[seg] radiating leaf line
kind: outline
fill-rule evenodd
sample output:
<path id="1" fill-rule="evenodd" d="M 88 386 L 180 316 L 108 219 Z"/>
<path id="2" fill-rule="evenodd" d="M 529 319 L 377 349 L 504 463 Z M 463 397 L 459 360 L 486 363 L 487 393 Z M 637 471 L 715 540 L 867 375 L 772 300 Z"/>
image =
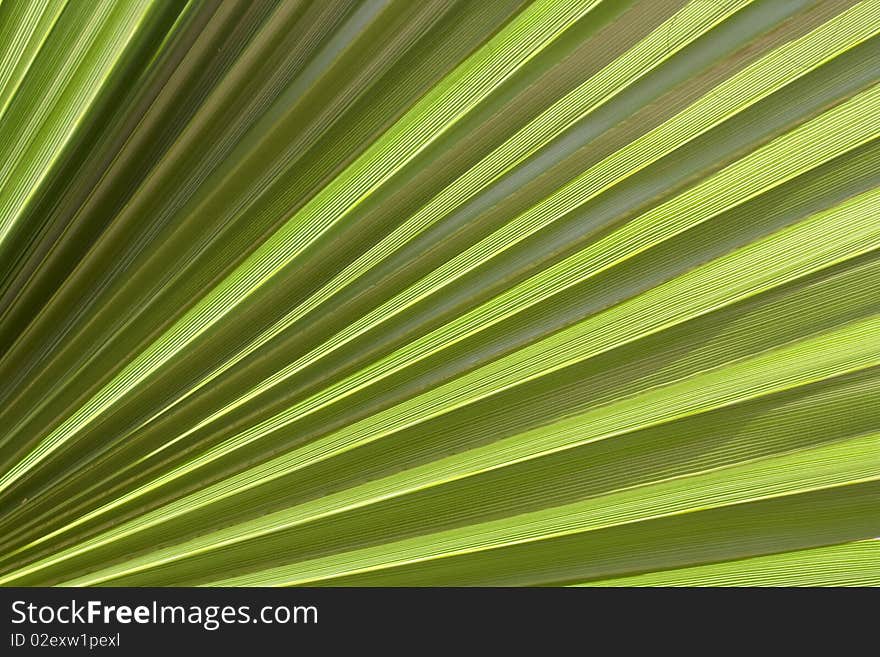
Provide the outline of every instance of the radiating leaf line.
<path id="1" fill-rule="evenodd" d="M 880 543 L 876 539 L 827 547 L 817 548 L 694 567 L 585 583 L 584 586 L 611 586 L 615 587 L 634 586 L 877 586 L 880 582 Z"/>

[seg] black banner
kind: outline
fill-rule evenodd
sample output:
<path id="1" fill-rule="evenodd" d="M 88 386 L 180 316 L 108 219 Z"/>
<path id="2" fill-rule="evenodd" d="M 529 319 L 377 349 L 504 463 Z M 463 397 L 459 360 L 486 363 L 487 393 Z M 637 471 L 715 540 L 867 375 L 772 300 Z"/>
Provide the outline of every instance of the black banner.
<path id="1" fill-rule="evenodd" d="M 277 650 L 287 654 L 302 651 L 361 648 L 411 652 L 428 648 L 454 649 L 469 655 L 477 642 L 496 647 L 524 647 L 537 641 L 545 649 L 559 642 L 588 644 L 613 640 L 620 649 L 647 642 L 654 646 L 689 643 L 695 639 L 684 627 L 699 627 L 701 635 L 720 623 L 729 639 L 732 626 L 736 637 L 772 621 L 775 634 L 785 630 L 786 622 L 778 616 L 778 609 L 796 609 L 794 591 L 714 590 L 509 588 L 299 589 L 94 588 L 88 589 L 0 588 L 4 633 L 0 647 L 0 656 L 37 651 L 49 655 L 72 651 L 120 655 L 151 654 L 164 650 L 176 655 L 191 650 L 231 654 L 249 650 Z M 809 614 L 801 616 L 791 629 L 802 631 Z M 823 623 L 828 621 L 828 606 L 824 604 Z"/>

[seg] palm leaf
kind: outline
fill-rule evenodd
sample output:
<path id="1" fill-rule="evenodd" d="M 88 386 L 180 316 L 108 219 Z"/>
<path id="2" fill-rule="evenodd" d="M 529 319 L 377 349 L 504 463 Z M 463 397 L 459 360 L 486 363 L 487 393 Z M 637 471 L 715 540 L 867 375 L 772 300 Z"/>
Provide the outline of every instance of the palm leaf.
<path id="1" fill-rule="evenodd" d="M 4 585 L 877 585 L 880 520 L 880 84 L 880 1 L 736 0 L 334 1 L 3 0 L 0 13 L 0 581 Z"/>

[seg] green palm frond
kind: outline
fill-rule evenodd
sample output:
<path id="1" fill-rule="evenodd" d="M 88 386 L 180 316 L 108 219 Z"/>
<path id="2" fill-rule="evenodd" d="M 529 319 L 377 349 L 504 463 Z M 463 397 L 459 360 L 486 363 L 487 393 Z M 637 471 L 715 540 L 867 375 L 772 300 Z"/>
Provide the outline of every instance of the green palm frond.
<path id="1" fill-rule="evenodd" d="M 493 0 L 180 0 L 2 0 L 0 24 L 0 585 L 880 585 L 880 426 L 880 0 Z"/>

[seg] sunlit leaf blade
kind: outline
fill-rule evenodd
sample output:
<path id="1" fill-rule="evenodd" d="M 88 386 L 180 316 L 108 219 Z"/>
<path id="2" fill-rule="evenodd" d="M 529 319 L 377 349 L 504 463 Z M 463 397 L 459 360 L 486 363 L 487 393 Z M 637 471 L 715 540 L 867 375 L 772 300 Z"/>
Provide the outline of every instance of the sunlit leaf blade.
<path id="1" fill-rule="evenodd" d="M 880 167 L 880 0 L 532 0 L 431 0 L 115 1 L 16 0 L 0 8 L 0 585 L 876 585 L 880 569 Z"/>
<path id="2" fill-rule="evenodd" d="M 682 569 L 677 569 L 596 582 L 591 582 L 589 586 L 875 586 L 880 585 L 880 541 L 869 540 L 826 547 L 774 554 L 737 561 L 722 562 Z"/>

